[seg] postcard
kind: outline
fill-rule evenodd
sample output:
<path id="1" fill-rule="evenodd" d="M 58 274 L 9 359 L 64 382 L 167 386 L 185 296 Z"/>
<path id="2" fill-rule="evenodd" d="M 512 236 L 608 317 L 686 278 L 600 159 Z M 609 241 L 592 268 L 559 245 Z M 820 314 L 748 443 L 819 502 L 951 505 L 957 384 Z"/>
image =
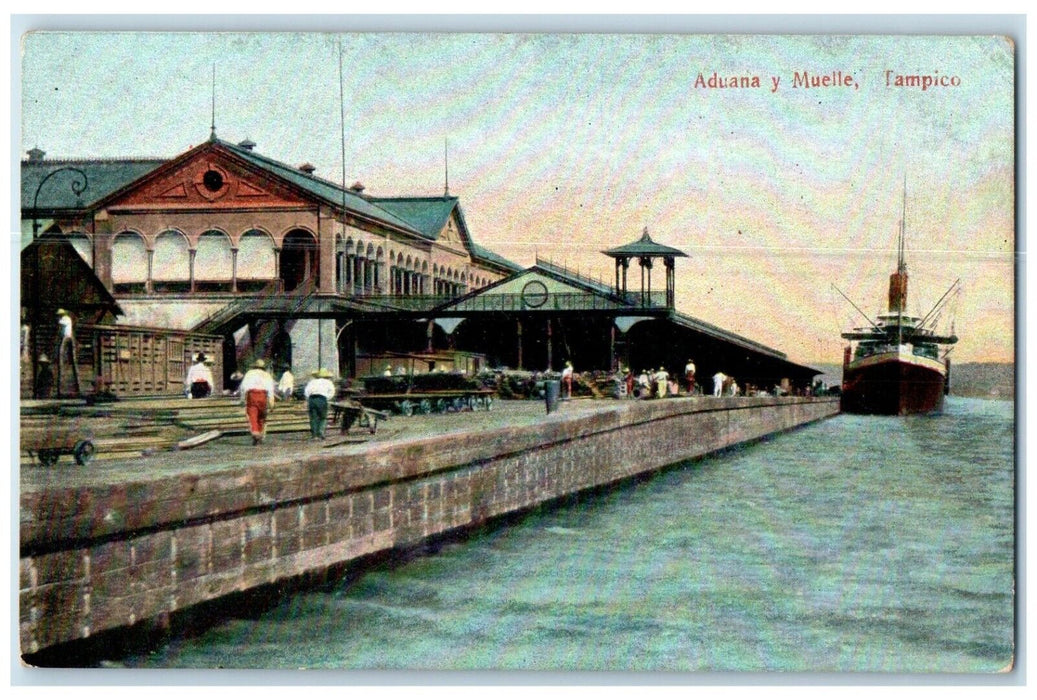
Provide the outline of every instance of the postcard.
<path id="1" fill-rule="evenodd" d="M 21 36 L 20 157 L 19 648 L 25 668 L 400 670 L 1004 674 L 1015 666 L 1016 38 L 1002 34 L 897 33 L 282 31 L 40 31 Z"/>

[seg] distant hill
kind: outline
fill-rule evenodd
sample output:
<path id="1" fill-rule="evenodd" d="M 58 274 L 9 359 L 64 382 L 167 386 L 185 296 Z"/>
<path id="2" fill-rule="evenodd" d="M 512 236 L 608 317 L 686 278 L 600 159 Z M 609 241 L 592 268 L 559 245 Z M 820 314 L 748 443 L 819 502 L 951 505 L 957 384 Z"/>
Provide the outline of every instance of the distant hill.
<path id="1" fill-rule="evenodd" d="M 952 362 L 951 371 L 951 395 L 980 398 L 1014 399 L 1015 389 L 1014 364 L 1004 363 L 966 363 L 956 364 Z"/>
<path id="2" fill-rule="evenodd" d="M 956 364 L 952 362 L 951 373 L 951 394 L 956 396 L 1013 400 L 1015 395 L 1014 363 L 966 363 Z M 841 382 L 843 367 L 839 364 L 813 363 L 808 365 L 823 372 L 818 378 L 830 386 L 838 386 Z"/>

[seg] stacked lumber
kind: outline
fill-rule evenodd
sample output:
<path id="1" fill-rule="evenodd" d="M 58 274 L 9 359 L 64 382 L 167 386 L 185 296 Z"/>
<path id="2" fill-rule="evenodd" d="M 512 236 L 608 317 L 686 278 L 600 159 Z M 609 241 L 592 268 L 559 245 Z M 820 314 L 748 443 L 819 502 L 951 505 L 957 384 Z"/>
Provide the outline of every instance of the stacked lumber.
<path id="1" fill-rule="evenodd" d="M 191 400 L 192 407 L 180 410 L 172 422 L 180 427 L 196 432 L 220 430 L 222 434 L 248 434 L 248 425 L 243 406 L 234 399 Z M 309 422 L 305 401 L 278 401 L 268 413 L 266 433 L 283 433 L 309 431 Z"/>
<path id="2" fill-rule="evenodd" d="M 54 416 L 22 416 L 20 425 L 23 435 L 36 435 L 50 430 L 75 434 L 78 439 L 89 439 L 95 446 L 94 460 L 126 459 L 149 454 L 170 448 L 183 438 L 185 431 L 181 428 L 138 416 L 123 417 L 83 415 L 60 415 Z M 21 459 L 21 464 L 31 464 L 34 460 L 23 452 Z"/>
<path id="3" fill-rule="evenodd" d="M 242 406 L 236 398 L 222 397 L 197 400 L 174 396 L 168 397 L 133 399 L 95 405 L 69 404 L 52 407 L 51 415 L 41 415 L 36 407 L 21 416 L 21 425 L 25 431 L 43 431 L 59 422 L 64 426 L 71 423 L 95 444 L 95 460 L 129 459 L 172 449 L 186 449 L 226 435 L 248 434 L 248 423 Z M 305 401 L 279 401 L 268 415 L 267 433 L 304 432 L 310 430 Z M 21 460 L 22 464 L 32 464 L 32 458 L 23 453 Z"/>

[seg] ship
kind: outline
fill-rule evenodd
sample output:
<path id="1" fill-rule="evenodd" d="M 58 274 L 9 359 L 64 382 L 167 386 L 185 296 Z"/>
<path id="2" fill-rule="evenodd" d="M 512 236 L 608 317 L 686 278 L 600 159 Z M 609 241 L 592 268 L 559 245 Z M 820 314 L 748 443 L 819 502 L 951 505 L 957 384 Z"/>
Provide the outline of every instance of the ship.
<path id="1" fill-rule="evenodd" d="M 957 279 L 927 314 L 920 317 L 907 313 L 908 274 L 904 251 L 906 207 L 906 186 L 905 182 L 903 210 L 899 229 L 897 269 L 889 277 L 887 311 L 872 320 L 850 301 L 869 324 L 841 333 L 841 337 L 852 342 L 844 348 L 841 410 L 846 413 L 884 415 L 932 414 L 943 412 L 945 394 L 949 392 L 951 367 L 949 351 L 958 340 L 952 326 L 949 334 L 937 334 L 935 326 L 954 291 L 960 288 Z"/>

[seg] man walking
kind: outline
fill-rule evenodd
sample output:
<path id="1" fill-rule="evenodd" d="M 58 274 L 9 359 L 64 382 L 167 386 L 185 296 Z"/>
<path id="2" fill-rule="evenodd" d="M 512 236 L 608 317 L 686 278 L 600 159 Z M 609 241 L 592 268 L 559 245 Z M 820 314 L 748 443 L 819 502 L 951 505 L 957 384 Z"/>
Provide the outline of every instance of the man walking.
<path id="1" fill-rule="evenodd" d="M 332 375 L 330 371 L 322 368 L 312 373 L 313 378 L 309 380 L 304 389 L 304 394 L 306 398 L 312 439 L 325 439 L 329 404 L 336 396 L 336 388 L 331 379 Z"/>
<path id="2" fill-rule="evenodd" d="M 185 380 L 186 390 L 189 397 L 195 399 L 208 397 L 211 393 L 214 383 L 211 370 L 206 364 L 207 356 L 203 353 L 199 353 L 195 363 L 190 367 Z"/>
<path id="3" fill-rule="evenodd" d="M 289 368 L 286 368 L 281 376 L 277 387 L 280 398 L 284 400 L 291 399 L 294 391 L 294 377 Z"/>
<path id="4" fill-rule="evenodd" d="M 239 389 L 249 422 L 253 445 L 258 445 L 265 436 L 265 432 L 267 416 L 274 403 L 276 389 L 272 376 L 265 370 L 266 364 L 262 359 L 256 359 L 250 370 L 243 377 Z"/>

